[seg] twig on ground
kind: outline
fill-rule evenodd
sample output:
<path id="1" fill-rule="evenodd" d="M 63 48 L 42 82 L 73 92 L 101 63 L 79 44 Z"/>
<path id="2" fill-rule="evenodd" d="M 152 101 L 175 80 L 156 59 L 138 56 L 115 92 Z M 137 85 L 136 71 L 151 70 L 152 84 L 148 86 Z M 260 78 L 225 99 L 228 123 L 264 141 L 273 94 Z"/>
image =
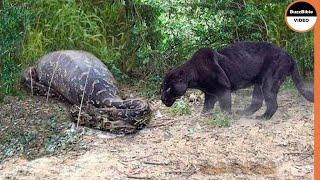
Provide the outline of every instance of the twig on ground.
<path id="1" fill-rule="evenodd" d="M 165 123 L 160 123 L 149 126 L 147 127 L 150 128 L 155 128 L 159 127 L 166 126 L 170 125 L 177 121 L 178 120 L 170 120 L 172 121 L 168 121 Z M 172 118 L 162 118 L 164 119 L 160 119 L 163 120 L 169 120 Z"/>
<path id="2" fill-rule="evenodd" d="M 154 165 L 169 165 L 169 163 L 161 162 L 155 162 L 147 161 L 142 162 L 145 164 Z"/>
<path id="3" fill-rule="evenodd" d="M 150 157 L 155 156 L 155 154 L 151 154 L 151 155 L 140 157 L 135 159 L 123 161 L 122 159 L 122 162 L 126 162 L 124 163 L 129 162 L 140 160 L 143 159 Z"/>
<path id="4" fill-rule="evenodd" d="M 31 94 L 33 97 L 33 83 L 32 72 L 30 68 L 30 72 L 29 70 L 31 81 L 30 80 L 31 89 Z"/>
<path id="5" fill-rule="evenodd" d="M 76 128 L 80 127 L 79 126 L 81 113 L 83 103 L 85 91 L 86 89 L 88 78 L 89 77 L 92 66 L 93 65 L 91 65 L 88 71 L 88 72 L 85 83 L 82 96 L 81 99 L 81 101 L 79 109 L 78 118 Z"/>
<path id="6" fill-rule="evenodd" d="M 127 175 L 127 178 L 132 179 L 152 179 L 149 177 L 135 176 L 133 176 L 135 175 Z"/>
<path id="7" fill-rule="evenodd" d="M 197 172 L 195 171 L 168 171 L 164 173 L 173 174 L 186 174 L 190 175 L 191 173 L 191 175 Z"/>
<path id="8" fill-rule="evenodd" d="M 59 62 L 60 61 L 57 61 L 54 68 L 52 76 L 50 80 L 48 89 L 46 99 L 46 105 L 48 102 L 49 97 L 50 93 L 50 90 L 54 76 L 56 72 Z M 60 54 L 58 58 L 59 60 L 60 56 Z"/>

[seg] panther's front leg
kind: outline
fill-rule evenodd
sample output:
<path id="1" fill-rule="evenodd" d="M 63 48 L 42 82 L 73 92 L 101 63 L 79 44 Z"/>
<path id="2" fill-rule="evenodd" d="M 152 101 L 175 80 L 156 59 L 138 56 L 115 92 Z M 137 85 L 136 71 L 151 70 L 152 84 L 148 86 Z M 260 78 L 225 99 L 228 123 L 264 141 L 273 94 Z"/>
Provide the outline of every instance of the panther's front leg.
<path id="1" fill-rule="evenodd" d="M 209 114 L 213 112 L 213 110 L 214 106 L 218 99 L 215 95 L 210 95 L 212 94 L 205 93 L 205 97 L 203 110 L 202 113 L 205 114 Z"/>

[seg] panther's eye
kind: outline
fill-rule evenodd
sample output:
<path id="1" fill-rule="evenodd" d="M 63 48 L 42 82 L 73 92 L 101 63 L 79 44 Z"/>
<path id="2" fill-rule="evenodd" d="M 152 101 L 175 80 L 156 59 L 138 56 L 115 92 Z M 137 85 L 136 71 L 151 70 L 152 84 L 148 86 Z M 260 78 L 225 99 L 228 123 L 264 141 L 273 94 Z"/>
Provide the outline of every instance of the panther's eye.
<path id="1" fill-rule="evenodd" d="M 165 91 L 168 93 L 170 92 L 171 88 L 169 88 Z"/>

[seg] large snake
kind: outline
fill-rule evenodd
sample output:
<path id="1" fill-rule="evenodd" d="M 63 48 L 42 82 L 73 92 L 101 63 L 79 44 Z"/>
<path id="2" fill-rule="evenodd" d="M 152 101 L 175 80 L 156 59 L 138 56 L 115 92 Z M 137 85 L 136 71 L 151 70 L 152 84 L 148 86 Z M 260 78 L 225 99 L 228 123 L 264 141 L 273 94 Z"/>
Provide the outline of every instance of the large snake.
<path id="1" fill-rule="evenodd" d="M 78 124 L 106 131 L 117 132 L 131 133 L 145 126 L 149 121 L 151 117 L 151 111 L 147 102 L 140 99 L 134 99 L 124 100 L 120 97 L 118 88 L 116 86 L 116 82 L 112 74 L 104 64 L 96 57 L 88 52 L 82 51 L 67 50 L 53 52 L 46 55 L 41 58 L 36 65 L 28 68 L 23 73 L 21 79 L 21 85 L 33 94 L 42 95 L 49 97 L 56 96 L 67 101 L 73 105 L 70 109 L 73 121 L 77 122 Z"/>

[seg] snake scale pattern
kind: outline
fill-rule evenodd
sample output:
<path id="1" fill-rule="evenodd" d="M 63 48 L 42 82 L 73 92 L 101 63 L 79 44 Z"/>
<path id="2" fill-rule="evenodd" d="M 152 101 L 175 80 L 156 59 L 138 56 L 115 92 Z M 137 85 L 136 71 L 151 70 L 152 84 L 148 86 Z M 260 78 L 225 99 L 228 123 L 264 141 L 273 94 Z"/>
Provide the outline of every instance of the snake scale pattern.
<path id="1" fill-rule="evenodd" d="M 70 109 L 72 119 L 80 125 L 86 126 L 92 128 L 119 133 L 131 133 L 143 127 L 150 121 L 151 115 L 150 107 L 146 101 L 139 99 L 134 99 L 124 100 L 120 97 L 116 82 L 112 74 L 104 64 L 96 57 L 90 53 L 83 51 L 65 50 L 50 53 L 42 57 L 35 66 L 27 68 L 23 73 L 21 79 L 21 85 L 33 94 L 51 97 L 58 97 L 65 100 L 73 105 Z"/>

